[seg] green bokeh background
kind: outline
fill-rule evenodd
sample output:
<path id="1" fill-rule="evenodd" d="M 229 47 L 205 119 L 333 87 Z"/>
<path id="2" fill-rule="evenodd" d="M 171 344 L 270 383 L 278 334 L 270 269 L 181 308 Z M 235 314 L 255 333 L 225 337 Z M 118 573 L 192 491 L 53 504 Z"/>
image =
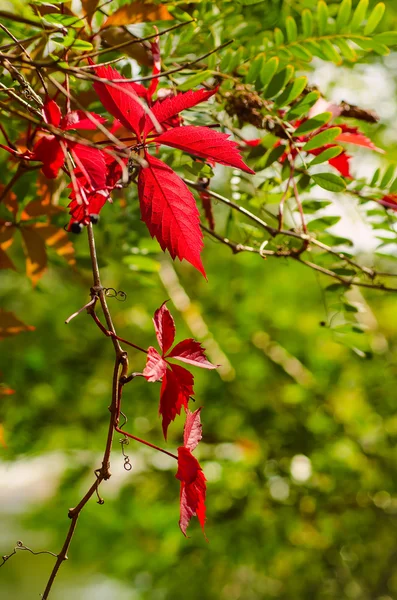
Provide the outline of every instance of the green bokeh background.
<path id="1" fill-rule="evenodd" d="M 151 315 L 167 297 L 176 321 L 178 340 L 194 335 L 202 338 L 212 359 L 223 364 L 219 372 L 195 370 L 196 406 L 202 406 L 203 440 L 196 452 L 208 479 L 206 542 L 196 521 L 191 521 L 188 540 L 179 532 L 179 488 L 173 461 L 133 442 L 126 449 L 133 467 L 128 473 L 123 470 L 123 455 L 116 435 L 112 456 L 112 478 L 99 489 L 106 503 L 100 506 L 92 499 L 82 512 L 67 562 L 62 567 L 51 596 L 54 600 L 79 599 L 158 600 L 323 600 L 393 600 L 397 598 L 396 380 L 397 318 L 395 295 L 353 290 L 348 298 L 360 308 L 355 319 L 368 328 L 360 341 L 339 336 L 327 325 L 340 314 L 343 299 L 323 289 L 330 283 L 301 265 L 280 259 L 263 260 L 253 255 L 232 255 L 227 248 L 207 238 L 204 254 L 208 283 L 187 264 L 172 264 L 167 257 L 160 257 L 139 218 L 135 190 L 131 190 L 127 207 L 106 205 L 95 231 L 104 285 L 126 292 L 126 302 L 108 299 L 118 334 L 144 347 L 155 344 Z M 14 253 L 21 273 L 2 272 L 1 305 L 37 329 L 0 342 L 0 373 L 16 394 L 1 398 L 0 411 L 7 448 L 0 448 L 0 554 L 9 554 L 18 539 L 34 550 L 60 551 L 68 526 L 67 510 L 78 502 L 93 480 L 93 469 L 99 468 L 107 431 L 114 348 L 84 313 L 65 326 L 64 320 L 87 301 L 92 278 L 87 263 L 86 237 L 75 238 L 79 269 L 70 269 L 50 251 L 51 266 L 35 290 L 22 272 L 22 257 Z M 0 571 L 0 599 L 40 598 L 53 564 L 53 557 L 19 552 Z M 158 413 L 159 384 L 149 384 L 139 378 L 124 388 L 123 405 L 131 432 L 156 444 L 163 444 Z M 312 2 L 269 3 L 268 26 L 276 24 L 280 9 L 298 11 Z M 181 441 L 183 418 L 177 418 L 170 428 L 167 448 L 174 451 Z M 131 371 L 141 371 L 145 365 L 142 353 L 130 351 Z M 379 140 L 393 158 L 396 144 L 379 129 Z M 24 184 L 18 192 L 28 200 L 34 192 Z M 394 25 L 394 6 L 390 6 L 388 29 Z M 259 8 L 242 15 L 256 20 Z M 220 182 L 218 190 L 228 193 L 227 183 Z M 383 69 L 380 57 L 371 63 Z M 396 269 L 391 259 L 384 268 Z M 1 174 L 7 182 L 6 162 Z"/>

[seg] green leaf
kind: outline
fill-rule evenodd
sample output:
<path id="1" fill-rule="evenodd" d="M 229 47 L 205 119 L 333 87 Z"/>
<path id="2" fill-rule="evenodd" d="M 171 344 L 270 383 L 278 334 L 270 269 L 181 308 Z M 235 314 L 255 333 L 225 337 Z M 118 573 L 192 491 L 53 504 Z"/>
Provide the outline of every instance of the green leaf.
<path id="1" fill-rule="evenodd" d="M 285 87 L 288 83 L 292 77 L 294 73 L 294 67 L 288 64 L 285 68 L 275 75 L 269 84 L 264 94 L 265 98 L 273 98 L 279 94 Z"/>
<path id="2" fill-rule="evenodd" d="M 246 77 L 246 79 L 247 83 L 251 83 L 255 82 L 261 72 L 264 61 L 264 57 L 263 54 L 252 61 Z"/>
<path id="3" fill-rule="evenodd" d="M 294 80 L 284 91 L 276 100 L 276 104 L 279 108 L 290 105 L 294 100 L 299 97 L 307 85 L 308 81 L 306 76 L 302 76 Z"/>
<path id="4" fill-rule="evenodd" d="M 289 43 L 295 42 L 298 36 L 298 31 L 296 22 L 294 18 L 290 16 L 287 16 L 285 24 L 286 28 L 287 38 Z"/>
<path id="5" fill-rule="evenodd" d="M 256 164 L 256 169 L 259 170 L 267 168 L 281 157 L 285 150 L 285 145 L 280 145 L 275 147 L 268 150 L 265 154 Z"/>
<path id="6" fill-rule="evenodd" d="M 183 92 L 183 91 L 187 91 L 197 86 L 212 76 L 212 71 L 206 70 L 197 73 L 190 77 L 184 82 L 178 85 L 178 89 Z"/>
<path id="7" fill-rule="evenodd" d="M 365 18 L 366 14 L 368 8 L 369 0 L 360 0 L 354 12 L 350 27 L 351 31 L 356 31 L 361 29 L 361 25 Z"/>
<path id="8" fill-rule="evenodd" d="M 318 27 L 319 35 L 322 36 L 326 33 L 328 25 L 328 9 L 327 5 L 323 0 L 319 0 L 318 5 L 318 11 L 317 15 L 318 21 Z"/>
<path id="9" fill-rule="evenodd" d="M 321 94 L 317 91 L 313 91 L 308 94 L 301 99 L 297 104 L 292 107 L 288 113 L 288 120 L 292 120 L 298 118 L 308 112 L 310 109 L 317 101 Z"/>
<path id="10" fill-rule="evenodd" d="M 375 172 L 369 184 L 370 187 L 374 187 L 376 186 L 380 176 L 381 171 L 379 167 Z"/>
<path id="11" fill-rule="evenodd" d="M 316 135 L 312 138 L 303 146 L 303 150 L 307 152 L 315 149 L 320 148 L 330 143 L 335 140 L 335 138 L 339 136 L 342 131 L 341 127 L 332 127 L 325 130 Z"/>
<path id="12" fill-rule="evenodd" d="M 397 191 L 397 177 L 391 184 L 389 189 L 389 193 L 396 193 Z"/>
<path id="13" fill-rule="evenodd" d="M 58 13 L 51 13 L 45 15 L 45 20 L 51 23 L 62 24 L 60 25 L 69 26 L 74 25 L 72 26 L 82 27 L 82 19 L 78 19 L 75 15 L 69 15 Z"/>
<path id="14" fill-rule="evenodd" d="M 397 45 L 397 32 L 395 31 L 388 31 L 390 32 L 385 32 L 375 35 L 373 39 L 374 39 L 375 42 L 389 46 Z"/>
<path id="15" fill-rule="evenodd" d="M 345 28 L 349 21 L 351 16 L 352 4 L 351 0 L 342 0 L 341 5 L 340 3 L 336 21 L 336 31 L 341 31 Z"/>
<path id="16" fill-rule="evenodd" d="M 372 33 L 376 28 L 380 22 L 384 14 L 385 10 L 385 5 L 382 1 L 375 6 L 368 19 L 366 25 L 364 29 L 364 35 L 366 36 Z"/>
<path id="17" fill-rule="evenodd" d="M 343 38 L 336 38 L 335 43 L 339 48 L 343 57 L 347 60 L 351 62 L 355 62 L 358 58 L 356 53 L 350 46 L 347 41 Z"/>
<path id="18" fill-rule="evenodd" d="M 317 115 L 309 119 L 300 125 L 295 131 L 293 135 L 296 136 L 300 136 L 305 135 L 321 127 L 330 121 L 332 117 L 332 113 L 328 112 L 324 112 Z"/>
<path id="19" fill-rule="evenodd" d="M 304 201 L 302 204 L 302 209 L 303 207 L 304 214 L 312 214 L 322 209 L 331 204 L 332 203 L 328 201 L 314 200 L 307 200 L 309 201 Z"/>
<path id="20" fill-rule="evenodd" d="M 315 157 L 310 163 L 310 166 L 316 165 L 328 161 L 342 153 L 344 149 L 340 146 L 334 146 L 325 150 L 320 154 Z"/>
<path id="21" fill-rule="evenodd" d="M 222 73 L 225 73 L 229 71 L 229 66 L 232 58 L 233 52 L 232 50 L 228 49 L 224 54 L 220 63 L 219 68 Z M 170 35 L 167 39 L 172 39 Z"/>
<path id="22" fill-rule="evenodd" d="M 395 170 L 395 166 L 391 164 L 392 165 L 389 165 L 384 174 L 381 180 L 380 184 L 380 188 L 384 189 L 388 187 L 392 180 L 393 179 Z"/>
<path id="23" fill-rule="evenodd" d="M 276 46 L 279 46 L 283 44 L 284 42 L 284 35 L 280 28 L 275 28 L 274 33 L 274 42 Z"/>
<path id="24" fill-rule="evenodd" d="M 323 39 L 318 41 L 320 47 L 322 52 L 326 58 L 328 60 L 338 65 L 342 62 L 340 54 L 336 50 L 332 43 L 327 39 Z"/>
<path id="25" fill-rule="evenodd" d="M 306 38 L 311 36 L 313 32 L 313 16 L 310 10 L 306 9 L 304 9 L 301 16 L 302 20 L 302 25 L 304 37 L 306 37 Z"/>
<path id="26" fill-rule="evenodd" d="M 311 53 L 303 46 L 300 44 L 294 44 L 289 47 L 289 52 L 298 59 L 306 62 L 310 62 L 311 61 L 313 57 Z"/>
<path id="27" fill-rule="evenodd" d="M 315 183 L 325 190 L 333 192 L 343 192 L 346 188 L 346 184 L 344 180 L 340 177 L 334 174 L 324 172 L 311 175 L 311 176 Z"/>
<path id="28" fill-rule="evenodd" d="M 265 88 L 269 83 L 277 71 L 279 67 L 279 57 L 272 57 L 271 59 L 264 63 L 261 69 L 260 76 L 260 80 Z"/>
<path id="29" fill-rule="evenodd" d="M 340 221 L 341 217 L 335 216 L 327 216 L 312 220 L 308 224 L 308 229 L 311 231 L 321 231 L 325 230 L 334 225 Z"/>

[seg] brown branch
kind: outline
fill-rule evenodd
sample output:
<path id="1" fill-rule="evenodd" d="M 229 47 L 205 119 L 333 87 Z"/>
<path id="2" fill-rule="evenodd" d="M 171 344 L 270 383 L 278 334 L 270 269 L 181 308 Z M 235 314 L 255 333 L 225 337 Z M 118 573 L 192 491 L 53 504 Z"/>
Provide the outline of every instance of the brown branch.
<path id="1" fill-rule="evenodd" d="M 110 416 L 107 438 L 101 466 L 96 472 L 96 478 L 92 485 L 77 505 L 68 511 L 68 515 L 71 520 L 70 526 L 61 550 L 48 580 L 43 596 L 43 600 L 48 598 L 54 582 L 62 563 L 67 559 L 67 554 L 74 535 L 79 515 L 89 500 L 97 492 L 102 481 L 109 479 L 111 475 L 110 468 L 110 457 L 114 432 L 118 426 L 121 388 L 127 379 L 128 365 L 128 355 L 121 347 L 117 337 L 109 309 L 107 304 L 105 291 L 101 283 L 92 224 L 90 223 L 87 227 L 94 286 L 91 292 L 99 299 L 115 351 L 115 360 L 112 387 L 112 400 L 109 408 Z M 89 305 L 87 309 L 89 312 L 92 305 Z"/>

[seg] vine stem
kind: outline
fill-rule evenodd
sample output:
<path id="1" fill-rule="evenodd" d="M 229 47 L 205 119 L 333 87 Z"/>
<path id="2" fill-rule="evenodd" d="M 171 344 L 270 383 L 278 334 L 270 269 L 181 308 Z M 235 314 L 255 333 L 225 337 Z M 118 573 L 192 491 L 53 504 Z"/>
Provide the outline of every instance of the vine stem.
<path id="1" fill-rule="evenodd" d="M 107 438 L 101 466 L 95 473 L 96 478 L 86 493 L 77 505 L 69 510 L 68 515 L 71 521 L 64 543 L 50 575 L 42 599 L 47 600 L 62 563 L 69 557 L 67 555 L 76 529 L 77 522 L 83 509 L 92 496 L 96 493 L 102 481 L 109 479 L 111 475 L 110 468 L 110 457 L 114 433 L 118 427 L 120 404 L 120 396 L 122 388 L 127 379 L 128 365 L 128 355 L 122 348 L 118 340 L 110 312 L 107 303 L 105 291 L 102 286 L 97 257 L 93 227 L 91 222 L 87 227 L 94 286 L 93 290 L 100 301 L 102 309 L 115 351 L 115 359 L 113 375 L 111 404 L 109 408 L 110 416 Z"/>

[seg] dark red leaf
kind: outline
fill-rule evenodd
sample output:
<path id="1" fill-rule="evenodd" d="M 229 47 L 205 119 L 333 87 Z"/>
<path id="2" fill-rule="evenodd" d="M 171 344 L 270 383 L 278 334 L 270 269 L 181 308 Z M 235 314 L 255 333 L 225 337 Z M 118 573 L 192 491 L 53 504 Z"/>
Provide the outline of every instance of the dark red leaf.
<path id="1" fill-rule="evenodd" d="M 152 382 L 160 381 L 163 377 L 167 369 L 167 364 L 162 357 L 154 347 L 149 347 L 147 355 L 147 362 L 143 374 L 147 380 L 147 381 Z"/>
<path id="2" fill-rule="evenodd" d="M 185 126 L 169 130 L 156 137 L 156 142 L 160 144 L 164 144 L 190 153 L 197 156 L 217 162 L 221 164 L 238 168 L 254 175 L 254 171 L 247 166 L 242 160 L 238 150 L 238 144 L 232 140 L 230 140 L 228 135 L 218 132 L 206 127 L 194 126 Z"/>
<path id="3" fill-rule="evenodd" d="M 182 341 L 175 346 L 168 355 L 167 358 L 173 358 L 195 366 L 210 369 L 214 369 L 218 367 L 209 362 L 204 353 L 204 349 L 200 343 L 192 338 L 189 338 Z"/>
<path id="4" fill-rule="evenodd" d="M 182 407 L 187 408 L 190 395 L 192 395 L 194 379 L 192 374 L 185 369 L 176 365 L 170 365 L 171 369 L 167 369 L 163 377 L 160 395 L 160 401 L 159 412 L 162 417 L 162 426 L 165 440 L 167 437 L 167 430 L 170 422 L 174 420 L 176 416 L 180 414 Z"/>
<path id="5" fill-rule="evenodd" d="M 47 178 L 51 179 L 56 178 L 60 170 L 64 163 L 65 158 L 59 141 L 53 136 L 42 136 L 36 143 L 33 149 L 31 160 L 39 161 L 43 162 L 42 171 Z"/>
<path id="6" fill-rule="evenodd" d="M 201 407 L 192 413 L 189 409 L 186 412 L 186 419 L 184 429 L 184 447 L 188 448 L 191 452 L 195 449 L 199 442 L 202 438 L 202 427 L 200 417 Z"/>
<path id="7" fill-rule="evenodd" d="M 199 214 L 194 197 L 180 177 L 167 165 L 158 159 L 146 153 L 147 167 L 140 170 L 138 181 L 138 190 L 142 219 L 147 226 L 152 237 L 156 237 L 162 249 L 168 249 L 172 258 L 186 259 L 205 276 L 204 268 L 201 261 L 200 254 L 203 247 L 203 241 L 200 227 Z"/>
<path id="8" fill-rule="evenodd" d="M 139 95 L 134 83 L 128 82 L 121 82 L 111 85 L 100 82 L 94 82 L 94 88 L 101 102 L 107 111 L 115 117 L 128 129 L 133 131 L 138 137 L 141 130 L 140 123 L 144 116 L 145 112 L 141 102 L 136 99 Z M 110 66 L 97 66 L 94 73 L 99 77 L 110 80 L 126 79 Z"/>
<path id="9" fill-rule="evenodd" d="M 158 100 L 151 109 L 154 115 L 160 124 L 164 123 L 182 111 L 191 108 L 200 103 L 207 100 L 217 92 L 218 88 L 217 86 L 214 90 L 208 90 L 200 89 L 195 91 L 191 90 L 185 93 L 181 93 L 176 96 L 170 96 L 161 101 Z M 146 115 L 143 135 L 144 139 L 154 128 L 153 123 L 149 115 Z"/>
<path id="10" fill-rule="evenodd" d="M 178 469 L 175 477 L 181 481 L 180 502 L 180 519 L 179 524 L 182 532 L 186 537 L 186 531 L 190 521 L 193 516 L 197 517 L 204 532 L 205 518 L 205 513 L 206 479 L 197 459 L 193 456 L 188 448 L 182 447 L 178 447 Z"/>
<path id="11" fill-rule="evenodd" d="M 172 316 L 166 305 L 165 301 L 158 310 L 155 311 L 153 321 L 158 342 L 163 354 L 165 354 L 173 344 L 175 337 L 175 324 Z"/>

